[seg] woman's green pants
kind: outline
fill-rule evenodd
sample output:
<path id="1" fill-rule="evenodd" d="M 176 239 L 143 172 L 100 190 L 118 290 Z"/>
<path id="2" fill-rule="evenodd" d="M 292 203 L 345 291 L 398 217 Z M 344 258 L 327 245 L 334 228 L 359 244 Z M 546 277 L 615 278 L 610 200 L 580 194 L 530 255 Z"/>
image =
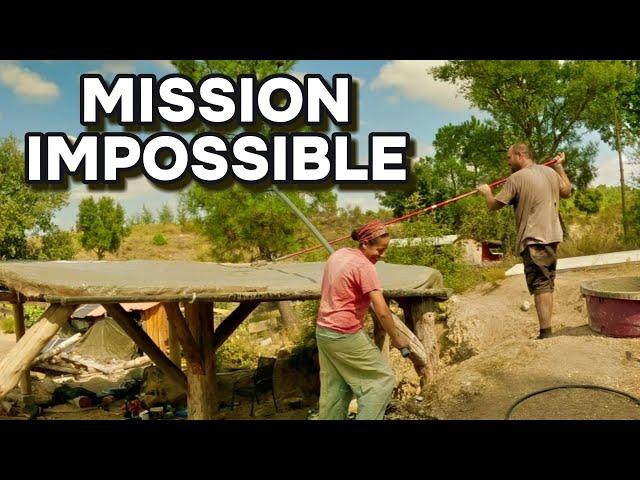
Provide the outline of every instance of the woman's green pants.
<path id="1" fill-rule="evenodd" d="M 390 401 L 395 382 L 395 375 L 388 363 L 363 329 L 353 334 L 344 334 L 317 326 L 316 336 L 319 354 L 321 390 L 319 418 L 325 420 L 345 420 L 348 415 L 348 407 L 354 394 L 357 399 L 358 407 L 357 420 L 381 420 Z"/>

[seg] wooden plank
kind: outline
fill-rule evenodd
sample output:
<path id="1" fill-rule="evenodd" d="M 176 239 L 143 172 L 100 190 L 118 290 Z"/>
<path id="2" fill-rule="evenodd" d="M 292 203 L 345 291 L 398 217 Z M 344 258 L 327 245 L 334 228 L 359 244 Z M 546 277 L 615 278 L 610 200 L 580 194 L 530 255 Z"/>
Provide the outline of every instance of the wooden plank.
<path id="1" fill-rule="evenodd" d="M 24 295 L 20 297 L 27 301 L 54 303 L 65 303 L 84 304 L 97 303 L 103 305 L 109 303 L 162 302 L 189 302 L 193 300 L 193 294 L 171 295 L 152 294 L 136 295 L 90 296 L 83 295 L 65 296 L 42 294 L 35 295 Z M 197 296 L 198 301 L 245 302 L 251 302 L 256 301 L 261 302 L 291 300 L 295 301 L 320 299 L 320 291 L 308 291 L 291 293 L 277 292 L 253 292 L 234 292 L 228 293 L 220 292 L 201 294 Z M 416 290 L 407 288 L 399 288 L 384 291 L 385 298 L 414 298 L 418 295 L 444 301 L 451 296 L 453 290 L 448 288 Z"/>
<path id="2" fill-rule="evenodd" d="M 24 335 L 26 330 L 24 315 L 24 304 L 21 302 L 17 302 L 12 304 L 13 309 L 14 325 L 15 334 L 17 343 Z M 31 395 L 32 390 L 31 385 L 31 381 L 28 368 L 21 376 L 20 383 L 20 387 L 22 395 Z"/>
<path id="3" fill-rule="evenodd" d="M 34 360 L 49 341 L 68 320 L 78 305 L 63 305 L 53 304 L 45 311 L 38 322 L 29 329 L 0 362 L 0 400 L 19 382 L 22 374 L 27 370 Z"/>
<path id="4" fill-rule="evenodd" d="M 189 364 L 187 369 L 188 387 L 188 418 L 196 420 L 207 420 L 214 419 L 218 410 L 217 399 L 216 372 L 216 360 L 213 337 L 214 335 L 213 304 L 209 302 L 195 302 L 191 304 L 185 304 L 185 312 L 191 333 L 202 352 L 202 364 L 194 368 Z"/>
<path id="5" fill-rule="evenodd" d="M 103 306 L 108 313 L 118 324 L 156 365 L 172 380 L 178 385 L 187 390 L 187 379 L 183 373 L 164 353 L 132 318 L 127 313 L 120 304 L 104 304 Z"/>
<path id="6" fill-rule="evenodd" d="M 63 341 L 55 347 L 43 353 L 36 358 L 33 363 L 34 365 L 43 362 L 56 355 L 78 342 L 82 337 L 82 333 L 77 333 L 67 339 Z"/>
<path id="7" fill-rule="evenodd" d="M 259 301 L 247 301 L 240 304 L 220 325 L 215 332 L 213 344 L 214 350 L 217 350 L 231 335 L 237 328 L 260 303 Z"/>
<path id="8" fill-rule="evenodd" d="M 175 331 L 187 359 L 192 368 L 199 368 L 202 372 L 202 354 L 200 346 L 196 342 L 179 307 L 178 303 L 172 302 L 163 304 L 167 313 L 167 321 L 175 327 Z"/>

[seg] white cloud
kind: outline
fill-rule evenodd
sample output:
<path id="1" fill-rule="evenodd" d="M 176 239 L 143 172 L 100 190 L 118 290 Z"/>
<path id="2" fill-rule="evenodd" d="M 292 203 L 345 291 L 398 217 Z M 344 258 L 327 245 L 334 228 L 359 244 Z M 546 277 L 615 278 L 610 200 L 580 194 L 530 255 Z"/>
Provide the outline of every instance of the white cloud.
<path id="1" fill-rule="evenodd" d="M 620 179 L 619 162 L 617 154 L 614 152 L 603 157 L 596 163 L 597 169 L 597 175 L 593 185 L 599 185 L 603 184 L 615 186 L 620 184 Z M 630 179 L 634 176 L 640 175 L 640 165 L 634 162 L 630 162 L 628 158 L 623 153 L 623 166 L 625 179 L 625 183 L 629 184 Z"/>
<path id="2" fill-rule="evenodd" d="M 423 101 L 434 104 L 446 111 L 462 111 L 471 109 L 470 105 L 462 96 L 458 95 L 456 87 L 452 83 L 438 81 L 434 79 L 430 72 L 431 68 L 442 65 L 446 61 L 430 60 L 421 61 L 411 60 L 395 60 L 383 65 L 378 75 L 371 84 L 371 89 L 388 88 L 394 88 L 401 94 L 410 99 Z"/>
<path id="3" fill-rule="evenodd" d="M 175 67 L 172 65 L 170 60 L 151 60 L 151 62 L 165 70 L 170 71 L 175 71 Z"/>
<path id="4" fill-rule="evenodd" d="M 6 85 L 17 95 L 31 101 L 45 103 L 55 100 L 59 95 L 59 87 L 54 83 L 43 78 L 41 75 L 26 68 L 13 61 L 0 62 L 0 83 Z"/>
<path id="5" fill-rule="evenodd" d="M 430 144 L 426 144 L 416 140 L 416 155 L 410 158 L 411 166 L 412 166 L 421 158 L 427 156 L 432 156 L 435 152 L 435 148 Z"/>
<path id="6" fill-rule="evenodd" d="M 289 73 L 302 83 L 304 83 L 304 76 L 308 74 L 308 72 L 293 71 Z M 356 76 L 352 76 L 353 82 L 358 84 L 359 88 L 363 88 L 366 84 L 366 80 Z M 323 77 L 331 86 L 332 79 L 329 77 L 323 76 Z"/>

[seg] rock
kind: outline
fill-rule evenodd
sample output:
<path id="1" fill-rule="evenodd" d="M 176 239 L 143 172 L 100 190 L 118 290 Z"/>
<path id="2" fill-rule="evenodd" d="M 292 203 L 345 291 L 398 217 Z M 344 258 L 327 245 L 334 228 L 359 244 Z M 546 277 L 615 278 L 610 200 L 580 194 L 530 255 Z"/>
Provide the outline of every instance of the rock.
<path id="1" fill-rule="evenodd" d="M 414 399 L 418 402 L 422 402 L 424 399 L 424 397 L 422 396 L 415 396 Z"/>
<path id="2" fill-rule="evenodd" d="M 527 310 L 528 312 L 531 307 L 531 305 L 529 301 L 525 300 L 521 305 L 521 310 L 526 312 Z"/>
<path id="3" fill-rule="evenodd" d="M 350 403 L 349 405 L 348 412 L 350 414 L 357 414 L 358 410 L 358 408 L 357 399 L 353 399 Z"/>

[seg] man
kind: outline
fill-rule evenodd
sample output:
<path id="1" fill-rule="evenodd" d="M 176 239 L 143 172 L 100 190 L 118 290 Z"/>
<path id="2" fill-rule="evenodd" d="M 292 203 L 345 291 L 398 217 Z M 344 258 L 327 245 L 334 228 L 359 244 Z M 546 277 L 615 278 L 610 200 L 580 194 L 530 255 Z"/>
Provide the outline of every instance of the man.
<path id="1" fill-rule="evenodd" d="M 513 173 L 508 178 L 501 191 L 494 197 L 490 187 L 485 184 L 478 187 L 479 192 L 484 194 L 489 210 L 497 210 L 509 204 L 514 207 L 517 232 L 517 250 L 523 259 L 526 280 L 529 292 L 535 296 L 535 303 L 540 327 L 538 339 L 548 338 L 552 332 L 551 321 L 553 306 L 553 296 L 558 244 L 563 240 L 563 233 L 558 213 L 559 205 L 559 198 L 567 198 L 571 196 L 572 187 L 563 167 L 565 156 L 563 152 L 554 158 L 558 161 L 551 168 L 536 164 L 530 147 L 523 143 L 516 143 L 508 149 L 508 161 Z"/>

